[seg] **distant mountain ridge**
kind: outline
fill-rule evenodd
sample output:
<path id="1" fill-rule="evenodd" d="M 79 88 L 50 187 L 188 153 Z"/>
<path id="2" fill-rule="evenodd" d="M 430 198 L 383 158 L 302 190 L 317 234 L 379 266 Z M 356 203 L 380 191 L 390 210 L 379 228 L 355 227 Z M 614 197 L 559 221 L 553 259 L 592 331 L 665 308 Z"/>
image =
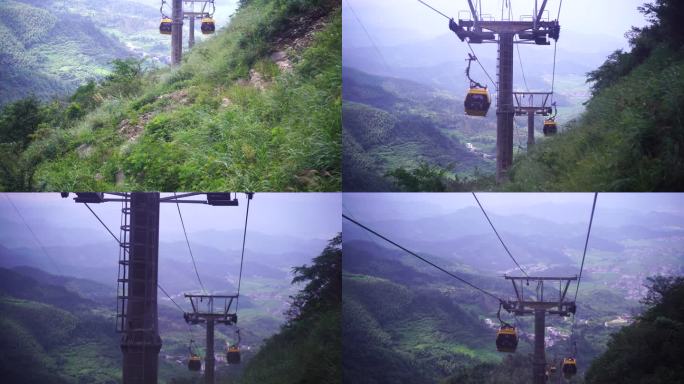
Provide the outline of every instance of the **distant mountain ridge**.
<path id="1" fill-rule="evenodd" d="M 125 46 L 102 31 L 88 18 L 77 14 L 66 12 L 54 13 L 49 3 L 8 0 L 0 3 L 0 105 L 31 95 L 44 99 L 56 95 L 62 95 L 74 90 L 88 79 L 94 79 L 102 76 L 113 59 L 131 55 Z"/>
<path id="2" fill-rule="evenodd" d="M 481 132 L 492 128 L 490 116 L 484 128 L 477 128 L 458 112 L 464 108 L 462 102 L 445 92 L 408 80 L 371 75 L 348 67 L 343 67 L 343 131 L 343 164 L 345 177 L 343 181 L 345 191 L 377 191 L 398 189 L 388 177 L 387 173 L 399 168 L 413 168 L 421 162 L 462 172 L 472 172 L 473 168 L 489 169 L 493 164 L 482 155 L 468 149 L 465 142 L 473 131 Z"/>

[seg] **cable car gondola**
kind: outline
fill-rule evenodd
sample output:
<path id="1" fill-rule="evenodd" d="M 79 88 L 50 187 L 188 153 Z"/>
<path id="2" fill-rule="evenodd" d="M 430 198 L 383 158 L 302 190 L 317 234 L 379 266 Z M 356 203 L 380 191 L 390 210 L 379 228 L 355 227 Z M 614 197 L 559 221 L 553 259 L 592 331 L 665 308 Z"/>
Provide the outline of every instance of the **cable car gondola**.
<path id="1" fill-rule="evenodd" d="M 562 371 L 565 378 L 569 379 L 577 373 L 577 369 L 576 360 L 577 359 L 570 357 L 564 359 L 562 367 Z"/>
<path id="2" fill-rule="evenodd" d="M 188 362 L 188 369 L 191 371 L 200 371 L 202 365 L 201 360 L 199 356 L 195 354 L 192 354 Z"/>
<path id="3" fill-rule="evenodd" d="M 209 17 L 206 17 L 202 19 L 201 26 L 201 30 L 203 34 L 213 34 L 215 31 L 215 22 L 213 18 Z"/>
<path id="4" fill-rule="evenodd" d="M 491 104 L 491 98 L 486 87 L 475 81 L 470 76 L 470 66 L 473 61 L 478 59 L 469 53 L 469 58 L 467 59 L 468 63 L 466 70 L 466 75 L 470 82 L 470 88 L 464 100 L 464 107 L 466 115 L 485 117 Z"/>
<path id="5" fill-rule="evenodd" d="M 167 17 L 163 17 L 160 23 L 159 30 L 161 34 L 166 35 L 171 35 L 172 31 L 172 26 L 173 22 L 172 19 L 171 19 Z"/>
<path id="6" fill-rule="evenodd" d="M 241 360 L 240 347 L 241 337 L 239 327 L 235 332 L 237 336 L 237 342 L 234 344 L 229 346 L 226 353 L 226 357 L 227 363 L 232 365 L 236 364 L 240 364 Z"/>
<path id="7" fill-rule="evenodd" d="M 232 365 L 236 364 L 240 364 L 241 360 L 241 357 L 240 350 L 239 346 L 233 345 L 229 347 L 226 354 L 226 357 L 227 363 Z"/>
<path id="8" fill-rule="evenodd" d="M 476 86 L 471 86 L 466 97 L 464 101 L 465 113 L 470 116 L 477 116 L 481 117 L 485 117 L 491 104 L 491 99 L 488 90 L 485 88 L 480 88 Z"/>
<path id="9" fill-rule="evenodd" d="M 508 324 L 504 323 L 500 328 L 497 333 L 496 343 L 497 349 L 500 352 L 514 353 L 516 350 L 518 342 L 518 338 L 516 328 Z"/>
<path id="10" fill-rule="evenodd" d="M 190 357 L 188 361 L 188 369 L 191 371 L 200 371 L 202 365 L 201 360 L 199 356 L 195 351 L 194 344 L 194 340 L 191 339 L 188 348 L 190 355 Z"/>
<path id="11" fill-rule="evenodd" d="M 557 113 L 556 103 L 554 102 L 553 101 L 552 106 L 554 111 L 552 116 L 547 119 L 545 119 L 543 126 L 543 132 L 544 136 L 551 136 L 556 134 L 558 129 L 557 124 L 555 120 Z"/>
<path id="12" fill-rule="evenodd" d="M 543 132 L 544 136 L 551 136 L 556 134 L 557 132 L 557 124 L 554 119 L 555 118 L 545 119 L 543 126 Z"/>

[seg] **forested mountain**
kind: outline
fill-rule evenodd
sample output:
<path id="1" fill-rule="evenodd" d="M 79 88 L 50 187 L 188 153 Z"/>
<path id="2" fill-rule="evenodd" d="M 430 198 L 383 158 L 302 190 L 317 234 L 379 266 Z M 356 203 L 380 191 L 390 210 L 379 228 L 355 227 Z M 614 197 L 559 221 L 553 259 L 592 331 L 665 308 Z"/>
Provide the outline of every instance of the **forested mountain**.
<path id="1" fill-rule="evenodd" d="M 0 268 L 0 375 L 11 383 L 117 383 L 121 375 L 120 335 L 114 331 L 115 286 L 86 279 L 51 274 L 31 267 L 16 267 L 12 269 Z M 310 264 L 294 267 L 293 289 L 279 286 L 277 294 L 272 294 L 269 287 L 278 285 L 277 280 L 247 274 L 250 284 L 259 287 L 240 301 L 240 318 L 242 366 L 217 365 L 217 383 L 334 383 L 340 380 L 341 237 L 337 236 Z M 160 382 L 177 383 L 198 383 L 204 380 L 201 373 L 187 372 L 188 342 L 193 337 L 199 354 L 205 356 L 203 330 L 198 326 L 190 329 L 172 303 L 159 293 L 159 331 L 163 341 L 159 372 Z M 175 282 L 184 280 L 166 269 L 160 280 L 174 297 L 179 298 L 184 289 Z M 216 327 L 216 355 L 222 355 L 225 341 L 235 342 L 233 327 Z M 274 334 L 281 321 L 275 319 L 279 314 L 283 294 L 290 304 L 287 313 L 288 321 Z M 206 286 L 233 289 L 223 279 L 214 283 L 213 274 L 204 273 Z M 259 270 L 253 262 L 250 268 Z M 294 292 L 288 300 L 287 292 Z"/>
<path id="2" fill-rule="evenodd" d="M 106 317 L 107 311 L 102 304 L 83 297 L 59 284 L 47 283 L 8 269 L 0 268 L 0 335 L 1 343 L 0 374 L 5 381 L 15 383 L 41 382 L 46 383 L 78 383 L 86 381 L 93 383 L 113 383 L 119 375 L 120 355 L 118 348 L 118 335 L 114 333 L 111 321 Z"/>
<path id="3" fill-rule="evenodd" d="M 28 2 L 10 0 L 0 3 L 0 106 L 14 100 L 33 95 L 42 99 L 72 91 L 87 80 L 102 76 L 111 61 L 116 58 L 132 55 L 123 44 L 109 36 L 97 27 L 90 18 L 69 12 L 54 13 L 43 5 L 32 5 Z"/>
<path id="4" fill-rule="evenodd" d="M 513 317 L 502 310 L 503 321 L 516 322 L 520 338 L 517 353 L 510 355 L 496 352 L 494 343 L 499 322 L 496 317 L 498 302 L 349 223 L 345 223 L 343 275 L 343 372 L 345 379 L 356 383 L 402 383 L 407 381 L 433 383 L 530 383 L 532 373 L 531 358 L 534 329 L 533 318 L 528 316 Z M 572 353 L 572 343 L 576 341 L 579 372 L 570 382 L 581 383 L 588 371 L 602 372 L 589 366 L 610 347 L 611 335 L 632 321 L 643 308 L 638 301 L 648 295 L 648 289 L 642 286 L 648 276 L 678 276 L 684 271 L 681 250 L 671 247 L 682 242 L 683 234 L 678 224 L 672 226 L 670 220 L 683 221 L 665 214 L 639 214 L 627 211 L 615 212 L 603 208 L 592 229 L 589 251 L 579 291 L 576 324 L 572 334 L 573 317 L 548 316 L 546 322 L 546 355 L 548 364 L 559 366 L 562 359 Z M 515 275 L 520 273 L 506 256 L 479 209 L 462 209 L 447 213 L 435 212 L 414 218 L 395 215 L 384 219 L 366 219 L 364 224 L 482 289 L 504 298 L 513 296 L 511 284 L 502 278 L 503 274 Z M 560 212 L 551 207 L 541 218 L 518 214 L 490 215 L 510 250 L 531 275 L 551 275 L 572 276 L 577 274 L 587 225 L 565 215 L 565 220 L 558 222 L 553 218 Z M 557 297 L 558 290 L 547 286 L 549 297 Z M 622 366 L 612 370 L 609 377 L 615 378 Z M 605 364 L 611 364 L 613 358 L 605 357 Z M 534 292 L 532 284 L 525 291 Z M 626 365 L 632 360 L 621 360 Z"/>
<path id="5" fill-rule="evenodd" d="M 400 168 L 414 168 L 422 163 L 472 175 L 473 170 L 491 171 L 493 167 L 493 154 L 495 150 L 495 119 L 490 115 L 485 124 L 462 115 L 462 102 L 455 99 L 451 94 L 407 80 L 370 75 L 346 66 L 343 70 L 343 111 L 344 143 L 343 147 L 344 191 L 372 191 L 397 190 L 396 181 L 391 173 Z"/>
<path id="6" fill-rule="evenodd" d="M 339 2 L 328 0 L 255 0 L 242 3 L 227 27 L 218 31 L 215 37 L 197 45 L 186 54 L 180 67 L 149 71 L 144 62 L 134 59 L 113 61 L 113 72 L 98 83 L 92 82 L 81 86 L 67 99 L 43 103 L 31 98 L 7 105 L 0 114 L 0 189 L 5 190 L 312 190 L 340 190 L 340 150 L 341 28 Z"/>

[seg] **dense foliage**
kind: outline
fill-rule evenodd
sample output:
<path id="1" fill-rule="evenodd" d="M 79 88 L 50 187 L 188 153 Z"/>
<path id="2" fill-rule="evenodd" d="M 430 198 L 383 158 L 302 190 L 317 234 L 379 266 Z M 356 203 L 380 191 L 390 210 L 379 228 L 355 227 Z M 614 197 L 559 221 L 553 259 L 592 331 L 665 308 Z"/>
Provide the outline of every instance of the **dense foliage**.
<path id="1" fill-rule="evenodd" d="M 543 190 L 566 191 L 590 190 L 613 191 L 678 191 L 684 189 L 684 128 L 681 107 L 684 103 L 684 77 L 680 76 L 684 68 L 683 40 L 680 26 L 684 7 L 681 2 L 672 0 L 659 0 L 639 8 L 653 24 L 641 29 L 633 28 L 630 35 L 631 52 L 615 51 L 599 69 L 588 74 L 588 81 L 593 83 L 593 98 L 588 102 L 585 114 L 575 121 L 568 123 L 561 134 L 542 143 L 516 160 L 512 170 L 512 182 L 503 189 L 514 190 Z"/>
<path id="2" fill-rule="evenodd" d="M 0 190 L 75 190 L 339 190 L 341 182 L 340 166 L 341 20 L 338 2 L 325 0 L 288 1 L 276 0 L 254 0 L 244 4 L 233 17 L 228 27 L 218 32 L 216 37 L 198 45 L 186 55 L 180 67 L 146 72 L 144 63 L 134 60 L 114 60 L 112 73 L 100 82 L 84 84 L 68 101 L 56 101 L 41 105 L 43 122 L 25 149 L 12 144 L 14 163 L 4 166 L 10 175 L 0 179 Z M 11 115 L 13 106 L 3 113 Z"/>
<path id="3" fill-rule="evenodd" d="M 241 383 L 277 384 L 288 384 L 341 383 L 341 345 L 340 328 L 342 291 L 341 280 L 342 251 L 341 246 L 341 234 L 332 239 L 319 257 L 314 258 L 312 264 L 294 268 L 293 284 L 306 284 L 298 294 L 293 297 L 291 307 L 288 312 L 289 320 L 279 333 L 269 338 L 245 368 Z"/>
<path id="4" fill-rule="evenodd" d="M 586 376 L 586 383 L 591 384 L 614 383 L 616 377 L 620 377 L 620 382 L 625 384 L 648 383 L 667 383 L 684 382 L 684 365 L 680 359 L 684 354 L 684 277 L 664 277 L 649 278 L 649 291 L 644 301 L 648 308 L 634 323 L 623 328 L 612 336 L 606 352 L 593 362 Z"/>

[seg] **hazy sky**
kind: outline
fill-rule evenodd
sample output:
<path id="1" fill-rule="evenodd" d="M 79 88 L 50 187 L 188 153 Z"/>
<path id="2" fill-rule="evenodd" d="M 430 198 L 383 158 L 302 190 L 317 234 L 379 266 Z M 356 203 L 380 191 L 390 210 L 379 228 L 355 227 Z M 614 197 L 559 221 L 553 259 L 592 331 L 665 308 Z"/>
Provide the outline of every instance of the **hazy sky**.
<path id="1" fill-rule="evenodd" d="M 286 235 L 304 238 L 329 239 L 341 230 L 340 214 L 341 210 L 341 193 L 256 193 L 250 205 L 249 229 L 271 235 Z M 61 198 L 59 193 L 11 193 L 0 197 L 0 217 L 7 218 L 15 222 L 20 220 L 7 199 L 8 195 L 30 225 L 45 221 L 78 227 L 90 226 L 100 230 L 105 238 L 109 236 L 106 231 L 84 205 L 75 203 L 73 194 L 67 199 Z M 246 204 L 245 194 L 239 194 L 240 207 L 215 207 L 197 204 L 184 204 L 180 205 L 186 227 L 189 233 L 214 229 L 243 229 Z M 160 218 L 160 238 L 165 239 L 177 239 L 183 236 L 176 205 L 167 203 L 161 205 Z M 114 233 L 118 234 L 121 203 L 89 204 Z"/>
<path id="2" fill-rule="evenodd" d="M 413 215 L 419 217 L 433 215 L 436 210 L 445 214 L 469 207 L 477 207 L 476 202 L 471 193 L 401 193 L 389 194 L 367 193 L 344 194 L 344 211 L 349 212 L 360 220 L 364 218 L 364 211 L 369 207 L 379 208 L 385 206 L 388 210 L 386 219 L 391 219 L 393 214 L 400 214 L 390 210 L 402 209 L 401 216 Z M 541 217 L 545 215 L 544 206 L 550 204 L 567 206 L 585 212 L 588 218 L 592 205 L 593 193 L 476 193 L 480 202 L 488 212 L 501 215 L 524 213 Z M 684 216 L 684 193 L 600 193 L 597 200 L 597 210 L 630 210 L 644 212 L 668 212 Z M 379 219 L 376 212 L 372 219 Z"/>
<path id="3" fill-rule="evenodd" d="M 408 39 L 417 37 L 429 38 L 444 34 L 449 32 L 446 19 L 415 0 L 343 0 L 345 29 L 357 29 L 361 26 L 350 11 L 352 8 L 371 35 L 379 29 L 390 29 L 399 28 L 411 30 L 415 35 L 405 37 Z M 635 9 L 647 1 L 643 0 L 570 0 L 562 2 L 560 18 L 561 30 L 559 45 L 563 40 L 563 32 L 567 30 L 590 35 L 609 35 L 621 39 L 626 47 L 626 39 L 622 36 L 633 26 L 642 26 L 646 24 L 644 17 Z M 467 0 L 426 0 L 424 1 L 447 15 L 458 18 L 460 11 L 469 9 Z M 531 15 L 535 0 L 510 0 L 514 20 L 518 20 L 521 15 Z M 501 19 L 502 0 L 482 0 L 483 14 L 490 14 L 497 20 Z M 548 0 L 546 8 L 551 19 L 555 19 L 558 13 L 560 0 Z M 592 44 L 591 40 L 587 40 L 586 44 Z M 383 44 L 382 40 L 378 42 L 379 46 Z M 365 45 L 371 45 L 366 40 Z M 504 9 L 507 16 L 508 10 Z"/>

